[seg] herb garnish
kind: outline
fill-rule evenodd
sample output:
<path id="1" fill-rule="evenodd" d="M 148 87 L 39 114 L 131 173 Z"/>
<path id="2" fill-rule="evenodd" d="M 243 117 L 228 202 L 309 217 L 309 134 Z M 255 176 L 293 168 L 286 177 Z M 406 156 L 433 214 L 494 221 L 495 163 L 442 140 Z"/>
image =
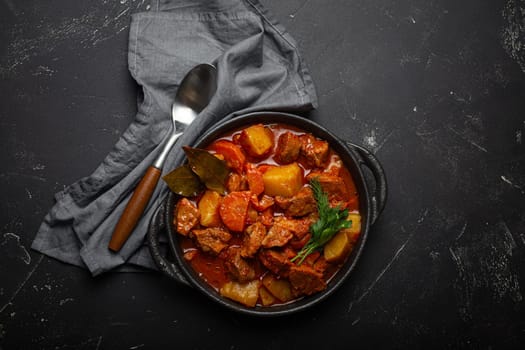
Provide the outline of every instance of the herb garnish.
<path id="1" fill-rule="evenodd" d="M 309 240 L 298 253 L 296 256 L 291 259 L 292 262 L 299 260 L 297 264 L 300 265 L 305 259 L 309 255 L 322 247 L 341 229 L 350 227 L 351 223 L 347 218 L 349 213 L 347 209 L 342 210 L 339 205 L 335 208 L 330 207 L 327 194 L 323 190 L 317 178 L 312 178 L 310 181 L 310 185 L 317 203 L 317 207 L 319 215 L 319 219 L 314 223 L 310 227 L 311 236 Z"/>

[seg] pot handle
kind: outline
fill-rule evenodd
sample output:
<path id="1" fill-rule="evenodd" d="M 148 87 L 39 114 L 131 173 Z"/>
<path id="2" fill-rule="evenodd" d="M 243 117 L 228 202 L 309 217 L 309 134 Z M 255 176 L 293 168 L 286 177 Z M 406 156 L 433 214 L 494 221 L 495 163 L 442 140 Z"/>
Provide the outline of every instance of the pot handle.
<path id="1" fill-rule="evenodd" d="M 370 170 L 374 178 L 375 182 L 372 193 L 371 200 L 372 204 L 371 217 L 371 224 L 374 224 L 384 208 L 387 200 L 387 182 L 385 172 L 379 161 L 371 151 L 361 146 L 348 141 L 344 142 L 354 150 L 355 150 L 359 158 L 358 160 L 361 166 L 364 166 Z"/>
<path id="2" fill-rule="evenodd" d="M 152 218 L 147 233 L 147 238 L 151 255 L 159 270 L 169 277 L 182 284 L 186 285 L 190 285 L 176 264 L 166 259 L 161 251 L 160 246 L 159 236 L 162 232 L 166 232 L 165 221 L 165 209 L 166 201 L 163 201 L 161 205 L 157 209 Z"/>

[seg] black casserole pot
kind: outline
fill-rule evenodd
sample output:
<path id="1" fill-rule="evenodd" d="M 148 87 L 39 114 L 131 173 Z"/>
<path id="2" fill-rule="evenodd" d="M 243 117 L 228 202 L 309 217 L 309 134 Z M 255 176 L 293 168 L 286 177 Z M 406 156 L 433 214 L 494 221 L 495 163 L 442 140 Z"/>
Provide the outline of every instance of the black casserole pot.
<path id="1" fill-rule="evenodd" d="M 382 211 L 386 201 L 387 193 L 387 186 L 384 171 L 375 156 L 363 147 L 341 140 L 325 128 L 307 119 L 292 114 L 276 112 L 256 112 L 237 117 L 216 125 L 198 140 L 192 147 L 204 148 L 219 137 L 227 132 L 258 123 L 268 124 L 279 123 L 297 127 L 322 139 L 328 141 L 333 150 L 337 152 L 350 172 L 357 188 L 359 197 L 359 209 L 362 221 L 361 234 L 351 254 L 341 268 L 332 278 L 329 282 L 327 288 L 323 291 L 287 304 L 267 307 L 258 306 L 254 308 L 250 308 L 223 297 L 198 276 L 192 268 L 185 260 L 179 242 L 179 236 L 172 226 L 174 207 L 180 197 L 174 193 L 170 193 L 153 218 L 149 228 L 148 237 L 149 245 L 152 256 L 160 270 L 173 279 L 184 284 L 191 286 L 216 302 L 232 310 L 247 314 L 262 316 L 274 316 L 288 314 L 305 309 L 323 300 L 333 293 L 349 276 L 356 264 L 362 252 L 370 229 Z M 162 254 L 159 243 L 159 233 L 166 231 L 170 251 L 173 261 Z M 367 177 L 363 169 L 368 169 Z"/>

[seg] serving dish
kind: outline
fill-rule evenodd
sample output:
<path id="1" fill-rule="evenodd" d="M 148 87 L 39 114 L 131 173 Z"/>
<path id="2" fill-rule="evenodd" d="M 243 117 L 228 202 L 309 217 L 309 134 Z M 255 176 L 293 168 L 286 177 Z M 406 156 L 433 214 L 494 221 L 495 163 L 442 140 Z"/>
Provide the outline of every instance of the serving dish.
<path id="1" fill-rule="evenodd" d="M 352 251 L 339 270 L 329 281 L 326 289 L 313 295 L 307 296 L 289 303 L 265 307 L 266 306 L 247 307 L 222 296 L 208 284 L 201 279 L 186 260 L 179 241 L 179 236 L 172 225 L 175 205 L 180 196 L 170 193 L 153 219 L 148 232 L 148 238 L 151 254 L 160 270 L 170 277 L 179 282 L 189 285 L 221 305 L 229 309 L 246 314 L 261 316 L 275 316 L 288 314 L 300 311 L 319 303 L 333 293 L 350 275 L 355 266 L 363 250 L 370 229 L 381 213 L 386 202 L 387 194 L 387 186 L 385 174 L 380 164 L 374 155 L 363 147 L 350 143 L 342 141 L 327 129 L 312 121 L 299 116 L 288 113 L 276 112 L 255 112 L 240 116 L 218 124 L 213 127 L 196 142 L 192 147 L 203 148 L 227 132 L 258 123 L 267 124 L 279 123 L 298 128 L 328 142 L 330 146 L 340 157 L 346 167 L 350 172 L 356 186 L 359 197 L 359 211 L 361 215 L 361 233 Z M 168 259 L 161 253 L 159 242 L 159 235 L 166 230 L 170 254 L 174 257 L 172 261 Z M 368 169 L 374 177 L 366 176 L 364 169 Z"/>

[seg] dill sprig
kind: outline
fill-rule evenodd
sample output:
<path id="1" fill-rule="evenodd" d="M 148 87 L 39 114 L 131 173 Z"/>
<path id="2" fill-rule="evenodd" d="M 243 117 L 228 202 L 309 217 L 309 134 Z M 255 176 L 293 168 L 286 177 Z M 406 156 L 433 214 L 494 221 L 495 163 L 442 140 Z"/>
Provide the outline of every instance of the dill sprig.
<path id="1" fill-rule="evenodd" d="M 319 217 L 317 221 L 310 226 L 310 230 L 311 236 L 309 240 L 291 261 L 294 262 L 298 260 L 298 266 L 302 263 L 308 255 L 321 248 L 341 229 L 350 227 L 351 222 L 347 220 L 348 214 L 349 213 L 347 209 L 342 210 L 339 206 L 332 208 L 329 204 L 328 196 L 323 190 L 317 178 L 312 178 L 310 181 L 310 185 L 313 191 L 314 197 L 316 200 Z"/>

